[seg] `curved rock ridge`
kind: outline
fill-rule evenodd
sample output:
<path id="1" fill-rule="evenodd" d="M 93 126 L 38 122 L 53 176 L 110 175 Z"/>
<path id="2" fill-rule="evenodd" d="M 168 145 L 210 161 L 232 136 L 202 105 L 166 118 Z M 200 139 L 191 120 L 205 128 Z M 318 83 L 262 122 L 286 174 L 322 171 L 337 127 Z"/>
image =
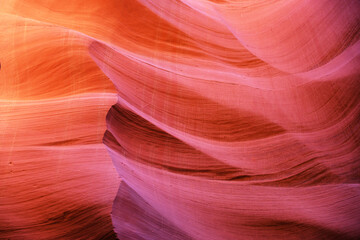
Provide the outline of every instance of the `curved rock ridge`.
<path id="1" fill-rule="evenodd" d="M 122 181 L 112 207 L 112 222 L 118 239 L 188 239 L 211 240 L 236 239 L 360 239 L 360 14 L 360 4 L 358 0 L 281 1 L 255 0 L 136 0 L 132 1 L 106 0 L 73 1 L 66 5 L 54 0 L 6 0 L 0 4 L 4 40 L 0 43 L 6 50 L 0 50 L 2 65 L 1 73 L 5 83 L 0 92 L 5 107 L 4 138 L 0 139 L 6 156 L 20 155 L 32 147 L 71 149 L 82 156 L 74 159 L 86 166 L 103 163 L 98 172 L 107 171 L 104 151 L 95 151 L 100 160 L 85 160 L 91 153 L 84 146 L 100 147 L 100 129 L 105 131 L 103 142 Z M 81 218 L 75 224 L 81 229 L 92 225 L 91 220 Z M 83 191 L 91 198 L 102 199 L 100 195 L 88 192 L 89 184 L 84 183 Z M 21 219 L 14 216 L 7 226 L 20 226 Z M 29 104 L 39 104 L 48 110 L 35 109 L 29 110 Z M 12 113 L 7 106 L 16 106 L 21 114 Z M 74 238 L 90 237 L 81 231 Z M 100 229 L 95 222 L 89 234 Z M 99 240 L 101 233 L 89 236 Z M 104 108 L 111 110 L 106 115 L 106 130 Z M 46 118 L 45 125 L 35 120 Z M 82 212 L 75 216 L 89 216 Z M 66 224 L 67 229 L 77 229 Z M 28 202 L 24 193 L 23 202 Z M 48 155 L 40 157 L 45 161 Z"/>

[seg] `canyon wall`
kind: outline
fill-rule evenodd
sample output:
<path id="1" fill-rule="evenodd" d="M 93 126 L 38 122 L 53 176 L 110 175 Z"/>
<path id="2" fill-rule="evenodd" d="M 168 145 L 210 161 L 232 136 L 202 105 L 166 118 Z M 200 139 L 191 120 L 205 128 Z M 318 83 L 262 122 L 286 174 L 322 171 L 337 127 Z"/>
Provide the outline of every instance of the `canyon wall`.
<path id="1" fill-rule="evenodd" d="M 51 230 L 56 237 L 56 226 L 62 228 L 58 236 L 68 238 L 77 228 L 82 229 L 75 238 L 100 239 L 104 234 L 91 213 L 109 207 L 108 200 L 115 195 L 119 180 L 112 170 L 108 154 L 122 180 L 112 207 L 112 223 L 118 239 L 189 239 L 210 240 L 233 239 L 356 239 L 360 237 L 360 67 L 360 4 L 357 0 L 281 1 L 249 0 L 137 0 L 73 1 L 69 4 L 51 0 L 6 0 L 0 4 L 4 31 L 1 31 L 1 107 L 3 135 L 1 139 L 3 178 L 6 193 L 0 206 L 6 210 L 1 216 L 6 236 L 14 236 L 19 233 L 23 222 L 27 221 L 31 210 L 42 216 L 58 204 L 48 197 L 58 193 L 65 197 L 60 200 L 75 203 L 62 217 L 70 226 L 59 220 Z M 31 180 L 53 177 L 54 181 L 40 201 L 39 185 L 25 187 Z M 22 174 L 16 166 L 18 160 L 24 166 L 37 163 Z M 84 174 L 73 180 L 69 177 L 76 168 Z M 21 205 L 10 202 L 14 195 Z M 105 219 L 109 210 L 102 210 L 101 215 Z M 41 219 L 35 231 L 42 231 Z M 104 238 L 114 238 L 107 230 Z M 69 235 L 59 235 L 67 228 Z"/>

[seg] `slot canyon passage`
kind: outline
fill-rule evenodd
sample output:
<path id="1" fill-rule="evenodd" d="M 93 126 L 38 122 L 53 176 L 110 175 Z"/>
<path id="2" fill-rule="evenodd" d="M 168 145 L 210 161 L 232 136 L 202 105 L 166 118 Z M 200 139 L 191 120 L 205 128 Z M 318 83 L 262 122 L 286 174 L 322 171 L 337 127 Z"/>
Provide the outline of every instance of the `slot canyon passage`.
<path id="1" fill-rule="evenodd" d="M 43 239 L 198 240 L 268 239 L 360 239 L 360 0 L 76 0 L 66 1 L 44 0 L 0 0 L 0 239 L 39 240 Z"/>

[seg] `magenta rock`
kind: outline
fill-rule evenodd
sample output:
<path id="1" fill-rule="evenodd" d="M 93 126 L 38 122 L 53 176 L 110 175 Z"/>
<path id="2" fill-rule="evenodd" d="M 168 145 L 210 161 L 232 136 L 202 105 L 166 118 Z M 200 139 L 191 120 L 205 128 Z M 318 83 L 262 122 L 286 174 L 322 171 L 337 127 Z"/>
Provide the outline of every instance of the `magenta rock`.
<path id="1" fill-rule="evenodd" d="M 1 64 L 0 127 L 4 137 L 0 139 L 0 162 L 5 168 L 0 172 L 5 184 L 0 189 L 6 195 L 0 197 L 0 237 L 12 239 L 99 239 L 144 240 L 343 239 L 360 239 L 360 2 L 356 0 L 325 0 L 309 1 L 279 0 L 76 0 L 65 2 L 50 0 L 4 0 L 0 5 L 0 60 Z"/>

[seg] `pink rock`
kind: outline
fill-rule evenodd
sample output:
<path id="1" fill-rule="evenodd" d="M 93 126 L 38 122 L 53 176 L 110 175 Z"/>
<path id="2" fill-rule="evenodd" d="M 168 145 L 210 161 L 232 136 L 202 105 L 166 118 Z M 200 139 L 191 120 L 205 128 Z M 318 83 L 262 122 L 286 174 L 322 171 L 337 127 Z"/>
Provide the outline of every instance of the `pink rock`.
<path id="1" fill-rule="evenodd" d="M 48 164 L 49 152 L 44 150 L 38 157 L 25 157 L 39 147 L 50 147 L 57 160 L 66 152 L 66 161 L 60 165 L 70 171 L 60 178 L 62 199 L 91 210 L 99 201 L 109 207 L 107 199 L 116 194 L 112 189 L 99 191 L 111 166 L 100 143 L 102 134 L 106 130 L 103 141 L 122 182 L 113 204 L 112 221 L 118 239 L 188 239 L 211 240 L 236 239 L 360 239 L 360 82 L 360 14 L 360 4 L 357 0 L 281 1 L 169 0 L 142 0 L 130 1 L 106 0 L 72 1 L 66 4 L 53 0 L 5 0 L 0 6 L 0 18 L 4 23 L 0 33 L 0 57 L 5 88 L 0 89 L 2 107 L 0 111 L 6 117 L 1 121 L 4 135 L 0 140 L 3 155 L 7 158 L 32 163 L 37 159 Z M 41 238 L 70 237 L 99 239 L 103 232 L 94 235 L 100 224 L 88 214 L 71 208 L 61 218 L 50 230 L 41 227 L 35 230 Z M 6 237 L 13 237 L 11 231 L 29 219 L 30 209 L 39 209 L 33 223 L 44 223 L 44 215 L 56 216 L 48 200 L 35 203 L 30 199 L 41 196 L 31 192 L 15 198 L 25 202 L 23 206 L 12 204 L 8 197 L 1 206 L 10 217 L 6 222 Z M 48 166 L 38 171 L 28 168 L 29 178 L 20 174 L 14 184 L 7 182 L 5 189 L 13 197 L 19 183 L 49 176 L 54 169 Z M 70 183 L 71 159 L 93 174 Z M 78 223 L 61 225 L 74 215 L 82 219 Z M 58 187 L 52 180 L 51 187 L 46 188 L 46 199 Z M 118 180 L 112 174 L 107 186 L 116 187 Z M 11 171 L 6 170 L 2 175 L 10 180 Z M 68 234 L 62 235 L 58 228 L 68 228 Z M 17 231 L 18 236 L 30 236 L 28 232 Z M 24 212 L 24 216 L 15 215 L 17 208 Z M 108 216 L 109 212 L 103 211 L 101 216 Z M 82 186 L 77 191 L 71 186 Z M 19 115 L 13 112 L 14 105 Z M 92 231 L 83 231 L 88 226 Z"/>

